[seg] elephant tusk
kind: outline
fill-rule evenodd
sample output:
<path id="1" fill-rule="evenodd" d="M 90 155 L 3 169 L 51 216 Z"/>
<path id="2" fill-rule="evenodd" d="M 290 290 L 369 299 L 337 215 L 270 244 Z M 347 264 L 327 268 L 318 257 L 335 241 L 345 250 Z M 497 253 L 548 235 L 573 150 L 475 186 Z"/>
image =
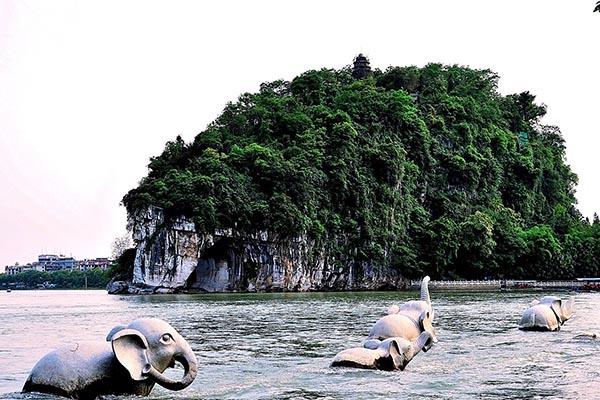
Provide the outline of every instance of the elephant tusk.
<path id="1" fill-rule="evenodd" d="M 153 369 L 152 365 L 150 363 L 146 363 L 143 368 L 142 370 L 142 374 L 145 375 L 150 375 L 151 368 L 152 369 Z"/>

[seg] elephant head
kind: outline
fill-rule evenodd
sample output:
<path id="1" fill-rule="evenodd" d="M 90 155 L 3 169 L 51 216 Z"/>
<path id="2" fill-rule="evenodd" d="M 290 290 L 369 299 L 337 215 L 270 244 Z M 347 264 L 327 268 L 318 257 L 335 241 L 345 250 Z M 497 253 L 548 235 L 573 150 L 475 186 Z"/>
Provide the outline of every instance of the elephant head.
<path id="1" fill-rule="evenodd" d="M 134 321 L 127 325 L 118 326 L 112 329 L 107 338 L 111 343 L 114 354 L 119 363 L 127 370 L 134 381 L 145 381 L 149 379 L 170 390 L 180 390 L 185 388 L 193 382 L 197 374 L 197 360 L 190 346 L 185 340 L 173 327 L 163 320 L 152 318 L 143 318 Z M 162 374 L 166 369 L 174 366 L 175 361 L 181 362 L 185 371 L 183 378 L 177 381 L 171 380 Z"/>
<path id="2" fill-rule="evenodd" d="M 556 317 L 558 322 L 562 325 L 566 321 L 572 317 L 573 311 L 573 302 L 574 302 L 572 298 L 564 302 L 559 297 L 553 296 L 544 296 L 539 302 L 539 304 L 544 304 L 550 307 L 552 311 Z"/>

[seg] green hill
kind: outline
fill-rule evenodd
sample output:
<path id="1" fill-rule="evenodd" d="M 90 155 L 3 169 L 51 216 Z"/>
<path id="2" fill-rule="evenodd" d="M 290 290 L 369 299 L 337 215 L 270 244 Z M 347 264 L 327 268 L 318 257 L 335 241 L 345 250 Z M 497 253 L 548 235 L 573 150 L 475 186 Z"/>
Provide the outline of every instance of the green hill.
<path id="1" fill-rule="evenodd" d="M 209 233 L 221 228 L 233 229 L 234 237 L 243 238 L 260 231 L 268 231 L 285 241 L 306 233 L 331 260 L 373 263 L 393 267 L 407 277 L 419 277 L 425 272 L 435 278 L 479 278 L 492 277 L 553 279 L 598 273 L 598 266 L 593 264 L 600 254 L 600 228 L 583 220 L 575 207 L 574 188 L 578 179 L 565 162 L 565 143 L 558 128 L 539 124 L 546 110 L 527 92 L 502 97 L 497 90 L 498 75 L 490 71 L 434 64 L 423 67 L 394 67 L 359 80 L 353 78 L 351 69 L 309 71 L 290 81 L 278 81 L 262 84 L 259 92 L 242 94 L 237 102 L 228 104 L 220 116 L 189 144 L 179 137 L 167 144 L 163 153 L 150 161 L 148 175 L 122 199 L 131 216 L 152 205 L 162 207 L 168 220 L 183 215 L 193 220 L 199 232 Z"/>

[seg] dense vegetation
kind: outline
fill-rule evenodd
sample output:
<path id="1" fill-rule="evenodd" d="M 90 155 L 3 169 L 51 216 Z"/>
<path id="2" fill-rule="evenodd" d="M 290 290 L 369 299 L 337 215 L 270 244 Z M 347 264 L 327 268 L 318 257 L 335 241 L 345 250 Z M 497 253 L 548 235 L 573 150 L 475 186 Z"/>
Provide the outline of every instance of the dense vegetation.
<path id="1" fill-rule="evenodd" d="M 41 288 L 68 289 L 80 289 L 85 288 L 85 280 L 87 276 L 87 284 L 88 288 L 105 288 L 111 276 L 111 271 L 104 271 L 100 269 L 93 269 L 85 272 L 74 270 L 61 270 L 53 272 L 44 272 L 32 270 L 13 275 L 0 274 L 0 287 L 5 288 L 17 288 L 30 289 Z"/>
<path id="2" fill-rule="evenodd" d="M 148 176 L 122 199 L 130 216 L 151 205 L 161 206 L 170 218 L 183 214 L 193 219 L 199 231 L 210 232 L 217 228 L 230 228 L 241 236 L 263 229 L 276 233 L 283 241 L 305 233 L 320 248 L 346 266 L 347 260 L 392 266 L 411 278 L 427 273 L 436 278 L 480 278 L 495 277 L 552 279 L 597 274 L 600 251 L 600 225 L 583 220 L 575 207 L 574 188 L 578 180 L 565 163 L 565 144 L 558 128 L 539 124 L 545 110 L 529 92 L 504 96 L 497 92 L 497 75 L 490 71 L 432 64 L 422 67 L 394 67 L 359 81 L 352 78 L 350 69 L 309 71 L 289 82 L 279 81 L 262 84 L 259 92 L 242 94 L 237 102 L 228 104 L 221 115 L 189 145 L 178 136 L 160 155 L 151 159 Z"/>
<path id="3" fill-rule="evenodd" d="M 135 259 L 136 252 L 136 248 L 127 248 L 117 257 L 111 269 L 111 276 L 116 280 L 127 280 L 132 276 L 133 272 L 133 267 Z"/>

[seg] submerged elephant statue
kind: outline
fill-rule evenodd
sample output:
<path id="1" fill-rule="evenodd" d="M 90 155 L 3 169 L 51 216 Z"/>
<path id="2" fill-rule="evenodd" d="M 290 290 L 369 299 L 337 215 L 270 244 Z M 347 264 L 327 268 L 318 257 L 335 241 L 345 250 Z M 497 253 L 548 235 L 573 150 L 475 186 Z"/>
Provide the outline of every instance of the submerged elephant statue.
<path id="1" fill-rule="evenodd" d="M 422 332 L 429 332 L 431 336 L 430 344 L 424 347 L 422 351 L 427 351 L 432 343 L 437 343 L 437 338 L 432 324 L 434 313 L 431 302 L 428 288 L 429 276 L 427 276 L 422 279 L 420 300 L 412 300 L 405 303 L 400 306 L 394 305 L 388 309 L 388 314 L 377 321 L 370 331 L 368 340 L 384 340 L 388 338 L 401 337 L 413 342 L 420 336 Z"/>
<path id="2" fill-rule="evenodd" d="M 413 342 L 401 337 L 395 337 L 386 339 L 382 341 L 377 341 L 371 340 L 365 345 L 370 347 L 359 347 L 347 349 L 342 351 L 335 356 L 331 365 L 334 367 L 350 367 L 370 369 L 376 369 L 389 371 L 398 369 L 403 370 L 410 361 L 423 349 L 430 344 L 432 337 L 429 332 L 424 332 Z"/>
<path id="3" fill-rule="evenodd" d="M 595 332 L 584 332 L 575 336 L 574 339 L 583 339 L 596 340 L 600 339 L 600 334 Z"/>
<path id="4" fill-rule="evenodd" d="M 559 297 L 553 296 L 546 296 L 538 301 L 534 301 L 530 307 L 524 311 L 519 325 L 519 329 L 524 330 L 551 331 L 559 330 L 563 323 L 572 317 L 573 309 L 573 299 L 563 302 Z"/>
<path id="5" fill-rule="evenodd" d="M 47 354 L 34 366 L 23 388 L 23 392 L 43 392 L 76 399 L 93 399 L 102 394 L 130 394 L 147 396 L 156 383 L 170 390 L 180 390 L 190 385 L 195 379 L 197 372 L 197 360 L 190 346 L 180 334 L 165 321 L 153 318 L 136 319 L 129 324 L 117 326 L 111 330 L 105 341 L 93 342 L 82 342 L 62 347 Z M 181 380 L 175 381 L 161 374 L 169 367 L 173 367 L 176 360 L 183 365 L 185 372 Z"/>
<path id="6" fill-rule="evenodd" d="M 421 282 L 421 299 L 408 301 L 399 307 L 395 305 L 388 308 L 388 315 L 379 319 L 371 329 L 368 338 L 363 342 L 362 347 L 356 347 L 341 351 L 334 358 L 332 366 L 342 366 L 371 369 L 394 370 L 398 369 L 403 370 L 416 354 L 422 350 L 426 352 L 437 340 L 432 324 L 433 310 L 428 289 L 428 283 L 430 279 L 427 275 Z"/>

